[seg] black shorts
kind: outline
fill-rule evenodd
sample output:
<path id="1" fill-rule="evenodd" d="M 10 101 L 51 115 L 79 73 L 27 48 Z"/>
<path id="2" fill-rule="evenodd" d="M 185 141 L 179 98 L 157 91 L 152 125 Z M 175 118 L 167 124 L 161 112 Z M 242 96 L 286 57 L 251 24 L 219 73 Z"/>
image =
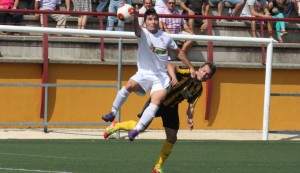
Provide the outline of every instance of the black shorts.
<path id="1" fill-rule="evenodd" d="M 173 107 L 168 107 L 161 105 L 160 106 L 155 116 L 156 117 L 160 117 L 162 118 L 163 126 L 171 129 L 178 130 L 179 128 L 179 118 L 178 109 L 178 105 L 176 105 Z M 144 110 L 149 106 L 150 102 L 150 100 L 148 100 L 146 104 L 144 106 L 142 112 L 137 116 L 139 117 L 143 114 Z"/>
<path id="2" fill-rule="evenodd" d="M 178 130 L 179 128 L 179 118 L 178 109 L 178 105 L 176 105 L 173 107 L 168 107 L 161 105 L 159 109 L 156 114 L 156 117 L 160 117 L 159 116 L 162 118 L 163 126 L 171 129 Z"/>

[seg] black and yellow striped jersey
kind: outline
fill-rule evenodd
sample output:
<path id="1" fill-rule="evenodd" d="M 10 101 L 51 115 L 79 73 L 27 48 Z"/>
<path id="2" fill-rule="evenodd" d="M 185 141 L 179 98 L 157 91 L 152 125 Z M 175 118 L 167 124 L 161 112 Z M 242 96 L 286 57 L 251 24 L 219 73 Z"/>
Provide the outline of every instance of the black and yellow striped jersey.
<path id="1" fill-rule="evenodd" d="M 176 76 L 178 81 L 178 85 L 174 87 L 172 87 L 168 94 L 166 98 L 162 103 L 165 106 L 173 106 L 180 103 L 181 102 L 185 99 L 187 99 L 187 102 L 195 106 L 196 103 L 199 97 L 202 93 L 203 88 L 202 87 L 202 82 L 196 83 L 193 81 L 195 80 L 190 77 L 190 71 L 188 68 L 179 66 L 176 70 Z"/>

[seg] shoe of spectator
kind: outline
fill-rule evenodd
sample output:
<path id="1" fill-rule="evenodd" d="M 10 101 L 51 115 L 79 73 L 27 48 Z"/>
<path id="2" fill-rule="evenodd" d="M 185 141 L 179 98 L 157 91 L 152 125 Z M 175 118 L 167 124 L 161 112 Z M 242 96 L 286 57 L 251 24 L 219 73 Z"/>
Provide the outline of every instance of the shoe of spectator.
<path id="1" fill-rule="evenodd" d="M 106 139 L 115 132 L 117 131 L 115 128 L 115 124 L 118 122 L 114 121 L 110 124 L 110 126 L 105 129 L 104 132 L 103 137 L 104 135 L 104 139 Z"/>
<path id="2" fill-rule="evenodd" d="M 289 33 L 285 31 L 283 31 L 279 34 L 282 36 L 286 35 L 287 34 Z"/>
<path id="3" fill-rule="evenodd" d="M 111 123 L 115 118 L 115 116 L 113 112 L 109 112 L 108 114 L 102 116 L 102 119 L 106 122 L 110 121 Z"/>
<path id="4" fill-rule="evenodd" d="M 163 169 L 160 167 L 155 167 L 152 169 L 152 173 L 163 173 Z"/>
<path id="5" fill-rule="evenodd" d="M 128 137 L 130 141 L 134 141 L 135 137 L 138 136 L 139 132 L 135 129 L 128 132 Z"/>

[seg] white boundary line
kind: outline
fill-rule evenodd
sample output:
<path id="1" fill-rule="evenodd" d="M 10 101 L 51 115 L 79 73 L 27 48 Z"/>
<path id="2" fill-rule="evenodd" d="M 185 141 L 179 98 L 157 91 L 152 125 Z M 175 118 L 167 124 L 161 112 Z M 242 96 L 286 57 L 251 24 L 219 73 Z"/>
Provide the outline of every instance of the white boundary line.
<path id="1" fill-rule="evenodd" d="M 20 168 L 6 168 L 0 167 L 0 170 L 10 171 L 14 171 L 29 172 L 34 172 L 49 173 L 73 173 L 71 172 L 57 171 L 53 171 L 39 170 L 35 170 Z"/>

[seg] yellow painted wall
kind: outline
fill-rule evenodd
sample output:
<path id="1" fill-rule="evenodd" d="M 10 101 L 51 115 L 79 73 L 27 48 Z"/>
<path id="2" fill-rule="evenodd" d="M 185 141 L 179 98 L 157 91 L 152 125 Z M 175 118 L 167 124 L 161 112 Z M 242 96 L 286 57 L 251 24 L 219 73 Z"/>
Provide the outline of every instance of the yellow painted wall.
<path id="1" fill-rule="evenodd" d="M 195 129 L 261 129 L 262 125 L 265 69 L 257 69 L 219 68 L 213 80 L 213 89 L 210 118 L 208 122 L 204 121 L 205 107 L 205 87 L 202 97 L 197 104 L 195 116 Z M 59 87 L 59 88 L 49 88 L 49 97 L 48 114 L 50 122 L 101 122 L 101 115 L 108 113 L 116 94 L 116 88 L 71 88 Z M 41 89 L 32 87 L 0 87 L 0 122 L 41 122 L 40 111 Z M 56 83 L 97 84 L 110 83 L 115 84 L 117 77 L 117 66 L 101 65 L 81 65 L 59 64 L 49 64 L 49 83 Z M 300 130 L 300 97 L 271 97 L 270 122 L 270 130 Z M 39 64 L 32 64 L 0 63 L 0 83 L 40 83 L 41 79 L 41 70 L 42 66 Z M 300 70 L 273 70 L 272 81 L 272 92 L 279 93 L 300 92 Z M 121 112 L 121 121 L 133 119 L 137 120 L 136 116 L 143 106 L 148 97 L 142 97 L 132 94 L 124 105 Z M 123 75 L 122 73 L 123 85 L 136 71 L 136 66 L 123 66 Z M 187 129 L 185 112 L 187 105 L 184 101 L 180 106 L 181 129 Z M 154 129 L 161 129 L 162 127 L 160 118 L 156 118 L 149 128 Z"/>

